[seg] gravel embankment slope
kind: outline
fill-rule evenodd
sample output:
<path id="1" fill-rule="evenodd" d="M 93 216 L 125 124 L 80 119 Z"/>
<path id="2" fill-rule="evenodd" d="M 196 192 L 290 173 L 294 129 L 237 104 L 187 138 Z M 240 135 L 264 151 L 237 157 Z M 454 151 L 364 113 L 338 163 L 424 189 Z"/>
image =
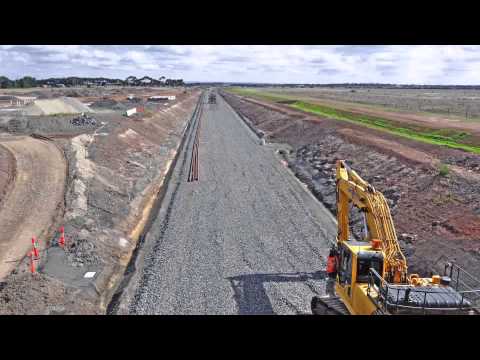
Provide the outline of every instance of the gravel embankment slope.
<path id="1" fill-rule="evenodd" d="M 273 147 L 259 145 L 259 141 L 224 101 L 218 97 L 218 105 L 204 105 L 199 153 L 200 169 L 198 182 L 186 183 L 192 143 L 191 134 L 174 172 L 162 207 L 146 239 L 143 268 L 129 307 L 129 313 L 140 314 L 288 314 L 309 313 L 311 296 L 324 292 L 324 269 L 329 243 L 336 236 L 336 225 L 331 215 L 300 183 L 281 163 Z"/>

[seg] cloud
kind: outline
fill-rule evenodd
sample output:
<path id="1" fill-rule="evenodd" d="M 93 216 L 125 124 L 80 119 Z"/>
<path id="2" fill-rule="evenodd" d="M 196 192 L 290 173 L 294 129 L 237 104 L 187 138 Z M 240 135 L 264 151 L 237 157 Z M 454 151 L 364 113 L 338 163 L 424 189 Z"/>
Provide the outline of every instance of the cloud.
<path id="1" fill-rule="evenodd" d="M 380 63 L 376 65 L 376 69 L 379 71 L 382 76 L 390 76 L 394 74 L 395 74 L 396 68 L 397 67 L 393 64 L 392 64 L 384 63 L 386 64 Z"/>
<path id="2" fill-rule="evenodd" d="M 343 45 L 334 48 L 334 51 L 342 55 L 366 55 L 373 54 L 379 52 L 388 47 L 389 46 L 381 45 Z"/>
<path id="3" fill-rule="evenodd" d="M 69 45 L 65 46 L 49 45 L 0 45 L 0 75 L 16 78 L 29 75 L 41 78 L 56 76 L 103 76 L 125 78 L 130 75 L 139 76 L 148 75 L 157 78 L 161 76 L 182 78 L 188 81 L 323 83 L 364 82 L 438 84 L 480 84 L 480 46 L 436 46 L 346 45 L 312 46 L 290 45 L 278 46 L 258 45 L 164 45 Z"/>
<path id="4" fill-rule="evenodd" d="M 338 74 L 340 71 L 338 69 L 332 68 L 323 68 L 319 70 L 318 69 L 318 74 L 324 74 L 331 75 Z"/>

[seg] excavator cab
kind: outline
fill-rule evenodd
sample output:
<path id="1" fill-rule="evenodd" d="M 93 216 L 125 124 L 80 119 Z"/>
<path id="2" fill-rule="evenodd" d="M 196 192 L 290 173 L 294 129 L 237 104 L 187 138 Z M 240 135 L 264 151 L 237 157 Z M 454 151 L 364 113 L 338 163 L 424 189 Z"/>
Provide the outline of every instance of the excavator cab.
<path id="1" fill-rule="evenodd" d="M 337 248 L 338 253 L 337 274 L 335 289 L 336 294 L 342 299 L 347 309 L 349 314 L 369 314 L 375 312 L 377 308 L 367 295 L 368 283 L 371 269 L 374 269 L 381 274 L 383 274 L 384 264 L 384 258 L 383 254 L 379 249 L 375 249 L 369 242 L 351 240 L 349 241 L 340 243 Z"/>

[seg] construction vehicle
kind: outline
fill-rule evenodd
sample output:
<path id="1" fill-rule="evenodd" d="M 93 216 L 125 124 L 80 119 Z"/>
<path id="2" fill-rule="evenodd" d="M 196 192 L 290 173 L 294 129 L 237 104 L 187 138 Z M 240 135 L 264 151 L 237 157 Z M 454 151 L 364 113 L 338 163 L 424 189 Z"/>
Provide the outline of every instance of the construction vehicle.
<path id="1" fill-rule="evenodd" d="M 216 95 L 214 93 L 210 93 L 208 99 L 208 103 L 211 104 L 216 104 Z"/>
<path id="2" fill-rule="evenodd" d="M 476 314 L 480 296 L 480 281 L 453 263 L 445 263 L 443 276 L 437 275 L 422 278 L 417 274 L 408 274 L 407 262 L 396 236 L 395 228 L 387 201 L 381 192 L 365 181 L 342 160 L 338 160 L 336 166 L 337 213 L 338 231 L 336 242 L 330 252 L 327 273 L 332 275 L 329 281 L 334 284 L 334 291 L 326 296 L 316 296 L 311 299 L 312 314 L 350 314 L 354 315 L 391 314 Z M 360 241 L 351 238 L 349 228 L 350 205 L 355 207 L 361 212 L 363 219 L 363 237 Z"/>

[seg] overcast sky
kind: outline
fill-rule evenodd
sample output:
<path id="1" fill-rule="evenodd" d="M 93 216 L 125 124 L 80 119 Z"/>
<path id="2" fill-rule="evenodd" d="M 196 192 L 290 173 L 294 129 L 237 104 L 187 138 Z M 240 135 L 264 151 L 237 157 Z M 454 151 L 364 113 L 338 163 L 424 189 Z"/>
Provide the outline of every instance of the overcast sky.
<path id="1" fill-rule="evenodd" d="M 480 84 L 480 46 L 373 46 L 351 45 L 325 46 L 218 46 L 185 46 L 119 46 L 115 45 L 95 46 L 82 45 L 56 46 L 26 46 L 4 45 L 0 47 L 0 75 L 14 79 L 27 75 L 39 78 L 73 76 L 96 77 L 102 76 L 125 79 L 128 75 L 175 78 L 182 78 L 186 81 L 261 82 L 278 83 L 324 83 L 367 82 L 413 84 Z"/>

